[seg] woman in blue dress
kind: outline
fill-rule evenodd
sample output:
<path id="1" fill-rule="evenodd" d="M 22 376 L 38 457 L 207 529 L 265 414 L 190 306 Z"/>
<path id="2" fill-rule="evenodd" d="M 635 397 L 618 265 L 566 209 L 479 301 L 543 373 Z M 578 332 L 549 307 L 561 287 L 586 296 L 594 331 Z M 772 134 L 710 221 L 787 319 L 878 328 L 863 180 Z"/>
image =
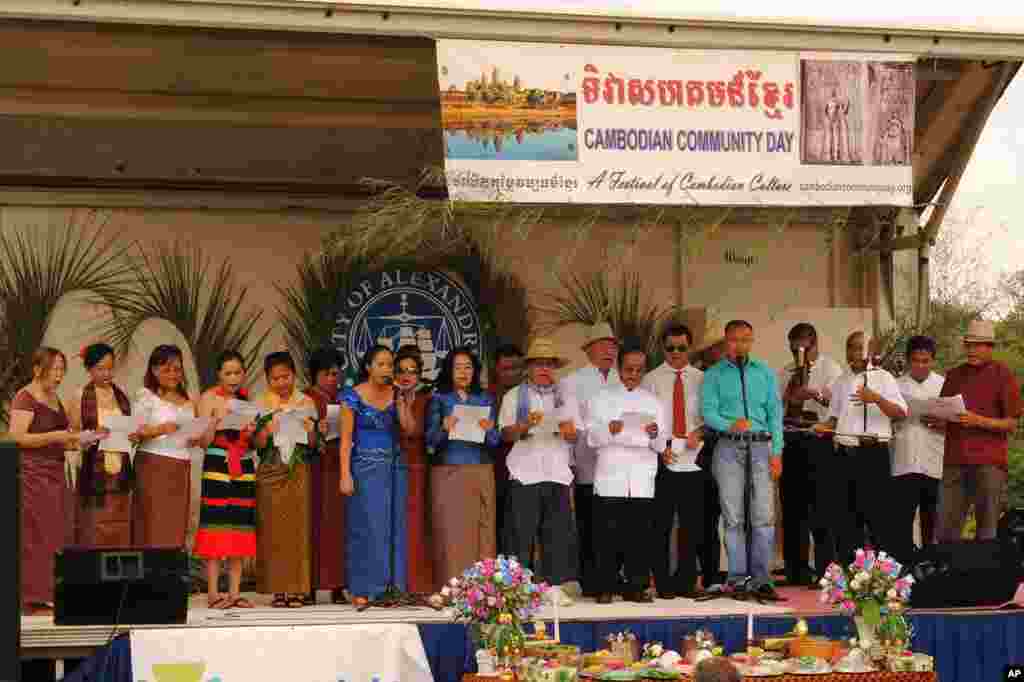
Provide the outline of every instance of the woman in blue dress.
<path id="1" fill-rule="evenodd" d="M 437 384 L 437 389 L 428 408 L 427 443 L 433 450 L 431 473 L 431 510 L 433 530 L 434 578 L 439 586 L 449 579 L 458 576 L 478 560 L 496 556 L 495 488 L 493 450 L 500 443 L 500 433 L 496 426 L 496 406 L 491 395 L 482 390 L 480 381 L 481 365 L 476 355 L 467 348 L 455 348 L 445 359 Z M 475 435 L 457 427 L 459 414 L 476 413 Z"/>
<path id="2" fill-rule="evenodd" d="M 341 401 L 340 492 L 349 497 L 346 516 L 346 569 L 353 604 L 360 610 L 365 609 L 371 600 L 381 597 L 390 585 L 404 591 L 406 586 L 406 542 L 407 466 L 400 458 L 399 435 L 400 424 L 409 429 L 415 427 L 408 407 L 399 410 L 395 402 L 393 354 L 387 347 L 378 345 L 368 350 L 362 359 L 357 386 L 343 388 Z"/>

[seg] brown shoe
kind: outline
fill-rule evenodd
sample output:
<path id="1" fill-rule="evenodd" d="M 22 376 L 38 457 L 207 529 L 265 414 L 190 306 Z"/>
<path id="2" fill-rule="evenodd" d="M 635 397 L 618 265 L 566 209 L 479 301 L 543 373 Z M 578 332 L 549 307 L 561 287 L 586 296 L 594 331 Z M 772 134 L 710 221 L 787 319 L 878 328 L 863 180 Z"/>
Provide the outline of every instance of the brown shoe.
<path id="1" fill-rule="evenodd" d="M 609 604 L 613 603 L 613 595 L 610 593 L 600 593 L 595 601 L 599 604 Z"/>
<path id="2" fill-rule="evenodd" d="M 654 599 L 650 594 L 644 591 L 639 591 L 635 592 L 629 592 L 624 595 L 624 600 L 629 602 L 638 603 L 653 603 Z"/>

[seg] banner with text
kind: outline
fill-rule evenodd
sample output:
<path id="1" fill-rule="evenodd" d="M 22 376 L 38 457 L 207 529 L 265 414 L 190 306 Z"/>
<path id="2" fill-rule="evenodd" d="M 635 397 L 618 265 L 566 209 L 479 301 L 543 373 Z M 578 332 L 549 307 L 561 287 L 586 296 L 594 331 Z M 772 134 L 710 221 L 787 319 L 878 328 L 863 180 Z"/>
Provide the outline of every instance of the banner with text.
<path id="1" fill-rule="evenodd" d="M 284 680 L 301 680 L 305 682 L 432 682 L 432 676 L 417 627 L 410 624 L 379 624 L 375 625 L 279 626 L 137 629 L 132 631 L 130 640 L 133 682 L 280 682 Z"/>
<path id="2" fill-rule="evenodd" d="M 441 39 L 437 47 L 447 183 L 452 199 L 536 203 L 736 204 L 751 205 L 911 205 L 915 86 L 913 57 L 836 54 L 720 51 L 498 43 Z"/>

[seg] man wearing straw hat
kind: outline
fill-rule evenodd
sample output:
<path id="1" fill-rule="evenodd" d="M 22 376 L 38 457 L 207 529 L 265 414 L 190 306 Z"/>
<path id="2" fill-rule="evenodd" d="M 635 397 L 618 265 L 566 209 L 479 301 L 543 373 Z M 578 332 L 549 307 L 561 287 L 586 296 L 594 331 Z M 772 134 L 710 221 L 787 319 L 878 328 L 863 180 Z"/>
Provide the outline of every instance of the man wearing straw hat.
<path id="1" fill-rule="evenodd" d="M 564 378 L 563 383 L 575 404 L 579 420 L 576 427 L 582 428 L 586 423 L 585 405 L 589 399 L 606 388 L 621 387 L 621 381 L 615 366 L 617 359 L 618 343 L 609 322 L 601 322 L 587 328 L 582 349 L 588 357 L 588 364 Z M 596 460 L 596 450 L 588 445 L 585 433 L 580 433 L 574 447 L 575 483 L 574 498 L 578 540 L 578 562 L 583 594 L 596 594 L 590 578 L 594 570 L 594 541 L 592 521 L 593 509 L 594 471 Z"/>
<path id="2" fill-rule="evenodd" d="M 1012 370 L 992 357 L 996 341 L 993 322 L 976 320 L 970 322 L 964 341 L 966 362 L 948 372 L 940 396 L 962 396 L 967 411 L 947 424 L 944 455 L 941 521 L 943 540 L 954 541 L 959 539 L 967 509 L 973 502 L 975 509 L 978 540 L 990 540 L 996 537 L 997 524 L 1006 498 L 1008 462 L 1008 437 L 1016 429 L 1021 410 L 1020 388 Z"/>
<path id="3" fill-rule="evenodd" d="M 528 566 L 534 555 L 534 542 L 539 537 L 543 549 L 539 573 L 553 586 L 551 600 L 558 599 L 561 606 L 573 603 L 561 589 L 562 585 L 575 579 L 577 570 L 574 527 L 570 502 L 570 486 L 574 477 L 570 468 L 572 444 L 576 441 L 575 406 L 555 380 L 555 372 L 568 363 L 555 349 L 551 340 L 539 337 L 530 345 L 526 358 L 527 380 L 507 392 L 502 401 L 498 422 L 505 442 L 513 444 L 506 461 L 509 475 L 506 492 L 503 547 Z"/>

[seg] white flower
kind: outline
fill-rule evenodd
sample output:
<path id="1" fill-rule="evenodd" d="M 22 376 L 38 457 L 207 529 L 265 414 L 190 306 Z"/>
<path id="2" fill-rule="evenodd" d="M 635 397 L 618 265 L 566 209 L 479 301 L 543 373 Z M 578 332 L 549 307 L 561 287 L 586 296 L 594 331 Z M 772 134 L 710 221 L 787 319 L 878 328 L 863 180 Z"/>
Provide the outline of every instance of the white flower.
<path id="1" fill-rule="evenodd" d="M 650 646 L 649 652 L 652 657 L 660 657 L 664 651 L 662 644 L 656 643 Z"/>
<path id="2" fill-rule="evenodd" d="M 442 596 L 446 597 L 450 597 L 451 592 L 450 588 L 446 585 L 441 591 Z"/>
<path id="3" fill-rule="evenodd" d="M 896 589 L 892 588 L 891 587 L 886 595 L 888 599 L 893 600 L 898 598 L 898 595 Z"/>
<path id="4" fill-rule="evenodd" d="M 820 587 L 827 589 L 829 586 L 829 580 L 826 578 L 822 578 L 819 582 Z"/>

